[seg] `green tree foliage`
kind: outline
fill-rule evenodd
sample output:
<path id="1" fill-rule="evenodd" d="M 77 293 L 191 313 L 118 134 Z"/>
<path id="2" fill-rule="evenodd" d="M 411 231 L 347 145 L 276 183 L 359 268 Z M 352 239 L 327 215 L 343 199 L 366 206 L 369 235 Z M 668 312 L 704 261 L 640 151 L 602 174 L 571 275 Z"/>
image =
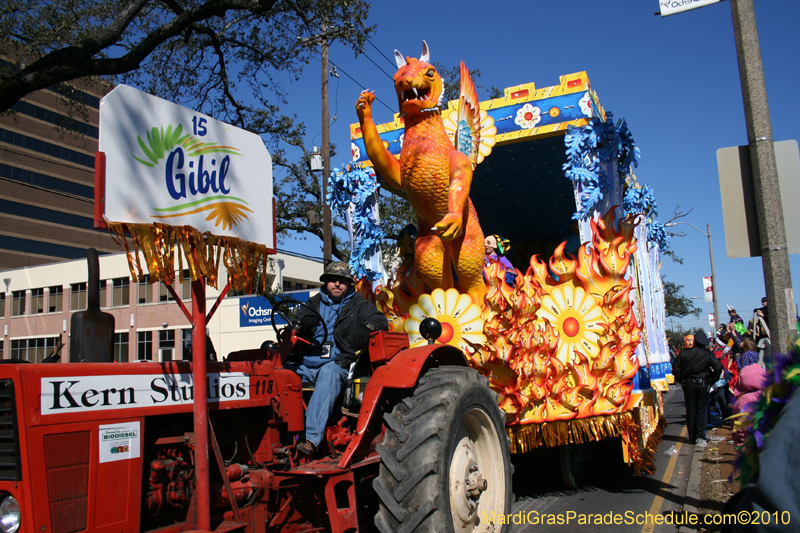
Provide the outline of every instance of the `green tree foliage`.
<path id="1" fill-rule="evenodd" d="M 288 92 L 284 83 L 299 79 L 304 67 L 318 55 L 322 39 L 340 41 L 359 53 L 374 28 L 366 25 L 369 6 L 364 0 L 125 0 L 116 3 L 98 0 L 5 0 L 0 8 L 0 54 L 16 66 L 0 66 L 0 112 L 7 110 L 32 91 L 58 86 L 71 115 L 86 118 L 86 111 L 79 99 L 69 98 L 75 79 L 100 78 L 115 83 L 125 83 L 261 135 L 273 158 L 277 207 L 277 233 L 282 238 L 293 232 L 316 235 L 322 241 L 322 197 L 319 179 L 308 171 L 308 153 L 304 147 L 305 126 L 296 116 L 282 112 Z M 345 261 L 349 253 L 336 236 L 332 253 Z M 303 152 L 299 160 L 287 155 L 287 150 L 298 148 Z"/>
<path id="2" fill-rule="evenodd" d="M 694 306 L 690 299 L 682 294 L 683 285 L 680 285 L 662 278 L 664 289 L 664 298 L 666 310 L 666 316 L 671 317 L 682 318 L 688 315 L 692 315 L 699 317 L 702 310 Z"/>
<path id="3" fill-rule="evenodd" d="M 0 53 L 18 66 L 0 69 L 0 111 L 7 110 L 28 93 L 85 77 L 104 77 L 112 81 L 129 83 L 168 100 L 177 102 L 257 133 L 271 134 L 292 129 L 292 119 L 281 114 L 278 104 L 283 103 L 286 91 L 278 72 L 287 73 L 296 79 L 317 50 L 320 35 L 345 43 L 358 52 L 374 28 L 365 26 L 369 5 L 361 0 L 125 0 L 118 2 L 95 0 L 4 0 L 0 13 Z"/>

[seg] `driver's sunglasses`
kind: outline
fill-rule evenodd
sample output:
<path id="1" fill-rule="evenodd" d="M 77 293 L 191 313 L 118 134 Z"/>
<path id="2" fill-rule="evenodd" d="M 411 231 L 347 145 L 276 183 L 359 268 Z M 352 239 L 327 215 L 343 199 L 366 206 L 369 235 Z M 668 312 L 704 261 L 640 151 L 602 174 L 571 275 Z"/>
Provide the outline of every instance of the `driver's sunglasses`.
<path id="1" fill-rule="evenodd" d="M 331 282 L 337 282 L 340 284 L 344 285 L 349 283 L 352 281 L 348 278 L 335 276 L 329 278 L 330 283 Z"/>

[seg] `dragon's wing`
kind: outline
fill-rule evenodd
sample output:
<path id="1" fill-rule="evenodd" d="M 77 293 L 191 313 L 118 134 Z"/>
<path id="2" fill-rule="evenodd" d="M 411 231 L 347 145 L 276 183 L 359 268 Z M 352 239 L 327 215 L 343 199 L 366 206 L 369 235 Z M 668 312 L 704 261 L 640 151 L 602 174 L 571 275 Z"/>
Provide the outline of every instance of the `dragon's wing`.
<path id="1" fill-rule="evenodd" d="M 469 156 L 474 168 L 477 164 L 480 141 L 481 122 L 479 101 L 474 83 L 463 60 L 460 65 L 461 80 L 457 132 L 455 148 Z"/>

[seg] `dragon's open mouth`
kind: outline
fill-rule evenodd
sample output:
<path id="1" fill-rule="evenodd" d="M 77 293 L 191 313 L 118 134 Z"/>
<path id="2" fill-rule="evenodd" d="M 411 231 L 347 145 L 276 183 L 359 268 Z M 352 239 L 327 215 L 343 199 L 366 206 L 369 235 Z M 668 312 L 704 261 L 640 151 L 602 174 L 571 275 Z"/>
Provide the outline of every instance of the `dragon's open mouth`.
<path id="1" fill-rule="evenodd" d="M 417 89 L 412 87 L 411 89 L 401 91 L 401 98 L 402 102 L 410 101 L 414 99 L 424 101 L 428 99 L 431 91 L 430 88 Z"/>

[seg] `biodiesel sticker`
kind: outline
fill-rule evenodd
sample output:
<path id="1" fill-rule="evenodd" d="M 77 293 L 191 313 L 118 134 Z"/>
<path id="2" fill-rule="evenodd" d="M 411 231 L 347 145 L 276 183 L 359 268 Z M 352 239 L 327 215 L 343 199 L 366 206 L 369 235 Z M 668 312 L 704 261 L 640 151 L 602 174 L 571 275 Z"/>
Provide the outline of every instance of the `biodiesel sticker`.
<path id="1" fill-rule="evenodd" d="M 99 425 L 99 462 L 102 463 L 139 458 L 140 454 L 140 441 L 141 437 L 139 421 L 105 425 Z"/>

